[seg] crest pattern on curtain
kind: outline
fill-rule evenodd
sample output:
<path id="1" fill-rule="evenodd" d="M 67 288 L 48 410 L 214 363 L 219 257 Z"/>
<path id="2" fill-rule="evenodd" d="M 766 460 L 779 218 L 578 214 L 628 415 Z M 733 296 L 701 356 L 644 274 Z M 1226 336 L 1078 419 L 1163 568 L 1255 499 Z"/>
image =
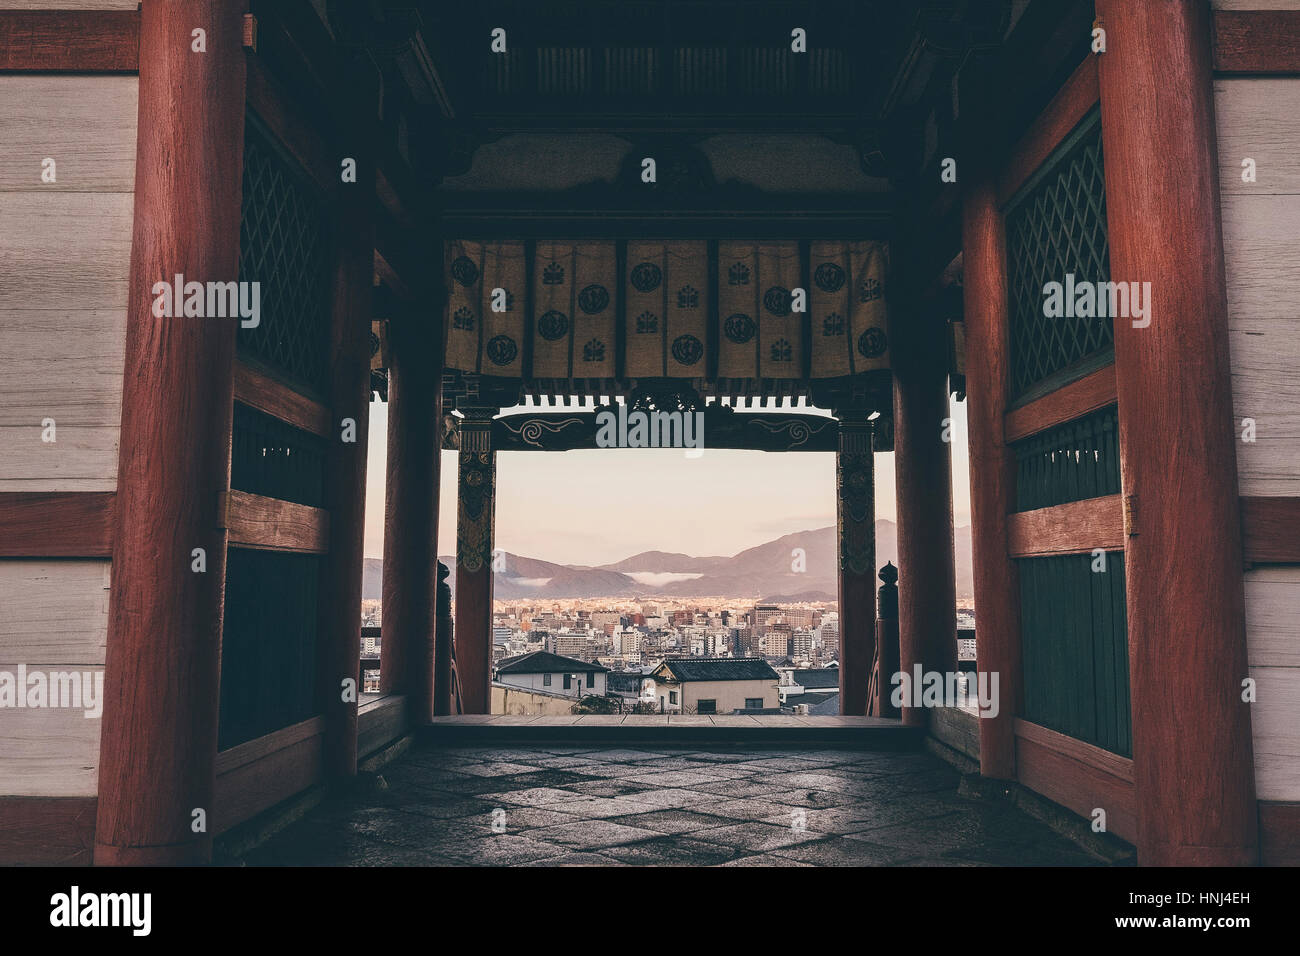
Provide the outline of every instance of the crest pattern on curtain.
<path id="1" fill-rule="evenodd" d="M 884 242 L 872 241 L 717 241 L 713 257 L 708 240 L 634 239 L 623 242 L 607 240 L 537 240 L 531 250 L 520 240 L 484 241 L 456 240 L 445 243 L 445 266 L 449 291 L 446 314 L 447 366 L 464 371 L 502 377 L 548 379 L 648 378 L 831 379 L 890 367 L 886 286 L 889 250 Z M 804 311 L 796 310 L 798 289 L 804 291 Z"/>

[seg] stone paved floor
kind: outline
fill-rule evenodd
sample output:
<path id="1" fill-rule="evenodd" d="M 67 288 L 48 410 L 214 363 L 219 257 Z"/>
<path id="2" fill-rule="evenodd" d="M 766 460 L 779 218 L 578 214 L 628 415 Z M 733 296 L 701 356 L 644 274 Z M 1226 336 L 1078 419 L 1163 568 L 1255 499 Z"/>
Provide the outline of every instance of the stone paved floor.
<path id="1" fill-rule="evenodd" d="M 387 786 L 330 800 L 244 858 L 249 865 L 507 865 L 511 866 L 622 865 L 788 866 L 899 865 L 952 866 L 1025 865 L 1096 865 L 1096 860 L 1033 818 L 1006 803 L 970 800 L 958 795 L 959 774 L 928 752 L 888 753 L 804 748 L 799 750 L 711 747 L 706 751 L 666 748 L 490 747 L 416 748 L 380 772 Z"/>

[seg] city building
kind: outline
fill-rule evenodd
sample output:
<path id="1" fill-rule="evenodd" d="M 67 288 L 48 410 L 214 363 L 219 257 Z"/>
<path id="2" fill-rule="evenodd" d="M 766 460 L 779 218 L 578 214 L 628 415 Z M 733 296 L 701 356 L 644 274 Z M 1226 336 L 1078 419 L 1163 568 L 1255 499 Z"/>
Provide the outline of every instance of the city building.
<path id="1" fill-rule="evenodd" d="M 652 672 L 660 711 L 693 714 L 730 714 L 734 711 L 779 708 L 779 679 L 775 670 L 765 660 L 754 658 L 730 659 L 692 659 L 667 659 Z"/>
<path id="2" fill-rule="evenodd" d="M 592 694 L 605 697 L 607 668 L 583 661 L 546 652 L 535 652 L 522 657 L 504 660 L 496 666 L 496 682 L 524 689 L 580 697 Z"/>

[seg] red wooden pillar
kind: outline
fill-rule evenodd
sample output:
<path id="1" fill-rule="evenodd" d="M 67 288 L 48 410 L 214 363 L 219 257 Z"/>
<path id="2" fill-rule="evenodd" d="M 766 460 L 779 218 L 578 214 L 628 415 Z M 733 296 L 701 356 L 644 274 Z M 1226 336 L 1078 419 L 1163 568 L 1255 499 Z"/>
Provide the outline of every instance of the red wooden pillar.
<path id="1" fill-rule="evenodd" d="M 343 132 L 339 139 L 340 156 L 356 160 L 356 182 L 340 182 L 334 194 L 334 246 L 329 387 L 334 429 L 325 464 L 325 495 L 330 516 L 329 547 L 322 574 L 323 594 L 319 632 L 318 697 L 324 722 L 324 767 L 327 777 L 344 778 L 356 775 L 360 640 L 370 384 L 370 339 L 373 291 L 374 221 L 376 174 L 371 147 L 374 140 L 377 81 L 373 66 L 358 56 L 344 69 L 337 100 Z M 349 678 L 358 681 L 351 694 L 344 694 L 343 682 Z"/>
<path id="2" fill-rule="evenodd" d="M 244 0 L 144 0 L 140 16 L 139 96 L 134 219 L 129 281 L 122 415 L 100 757 L 94 861 L 98 864 L 194 864 L 210 859 L 226 541 L 220 504 L 229 487 L 236 318 L 154 318 L 152 287 L 182 274 L 188 283 L 237 280 L 246 66 L 241 44 Z M 191 52 L 193 29 L 206 30 L 206 53 Z M 199 571 L 195 549 L 202 549 L 206 568 Z M 196 822 L 206 817 L 206 831 L 195 832 Z"/>
<path id="3" fill-rule="evenodd" d="M 1014 722 L 1021 694 L 1018 571 L 1007 550 L 1007 516 L 1014 508 L 1015 470 L 1014 455 L 1004 442 L 1003 424 L 1009 385 L 1007 273 L 1004 224 L 992 182 L 984 178 L 964 196 L 962 240 L 964 309 L 966 327 L 969 459 L 972 518 L 977 660 L 978 671 L 998 674 L 1000 700 L 997 717 L 980 717 L 980 773 L 989 777 L 1015 779 Z"/>
<path id="4" fill-rule="evenodd" d="M 1247 666 L 1241 546 L 1228 343 L 1228 323 L 1210 58 L 1211 26 L 1209 3 L 1186 0 L 1144 4 L 1098 0 L 1098 13 L 1107 32 L 1107 52 L 1100 56 L 1099 71 L 1112 280 L 1150 283 L 1149 325 L 1135 329 L 1132 320 L 1114 320 L 1123 484 L 1132 519 L 1125 556 L 1139 862 L 1154 865 L 1227 865 L 1257 863 L 1257 822 L 1249 706 L 1240 699 Z"/>
<path id="5" fill-rule="evenodd" d="M 943 439 L 950 429 L 947 383 L 946 328 L 940 317 L 918 309 L 896 328 L 893 340 L 895 460 L 899 573 L 898 600 L 899 670 L 910 675 L 918 662 L 924 671 L 950 672 L 956 669 L 955 572 L 950 443 Z M 925 709 L 904 705 L 901 714 L 904 725 L 926 725 L 928 718 Z M 886 688 L 891 675 L 884 675 Z"/>
<path id="6" fill-rule="evenodd" d="M 388 388 L 388 429 L 380 692 L 406 694 L 413 722 L 425 725 L 436 712 L 446 713 L 445 699 L 440 707 L 434 693 L 434 645 L 436 626 L 437 556 L 441 436 L 442 430 L 440 332 L 435 318 L 407 310 L 390 320 L 390 362 Z"/>
<path id="7" fill-rule="evenodd" d="M 866 715 L 870 676 L 874 657 L 876 621 L 875 590 L 874 467 L 871 424 L 865 411 L 838 412 L 837 488 L 840 643 L 839 671 L 841 715 Z"/>
<path id="8" fill-rule="evenodd" d="M 490 690 L 492 655 L 493 578 L 492 559 L 494 531 L 495 475 L 495 452 L 491 443 L 492 420 L 498 409 L 470 409 L 459 422 L 460 437 L 456 581 L 455 586 L 455 647 L 456 671 L 464 712 L 471 714 L 489 714 L 491 706 Z"/>

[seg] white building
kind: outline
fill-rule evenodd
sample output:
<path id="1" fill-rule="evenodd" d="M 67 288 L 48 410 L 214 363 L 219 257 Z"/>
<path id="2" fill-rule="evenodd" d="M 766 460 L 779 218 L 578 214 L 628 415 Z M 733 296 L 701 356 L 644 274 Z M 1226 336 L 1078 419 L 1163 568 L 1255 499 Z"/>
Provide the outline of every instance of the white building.
<path id="1" fill-rule="evenodd" d="M 576 698 L 592 694 L 606 696 L 606 667 L 546 652 L 535 652 L 521 657 L 504 660 L 496 667 L 496 682 L 525 689 L 572 696 Z"/>

